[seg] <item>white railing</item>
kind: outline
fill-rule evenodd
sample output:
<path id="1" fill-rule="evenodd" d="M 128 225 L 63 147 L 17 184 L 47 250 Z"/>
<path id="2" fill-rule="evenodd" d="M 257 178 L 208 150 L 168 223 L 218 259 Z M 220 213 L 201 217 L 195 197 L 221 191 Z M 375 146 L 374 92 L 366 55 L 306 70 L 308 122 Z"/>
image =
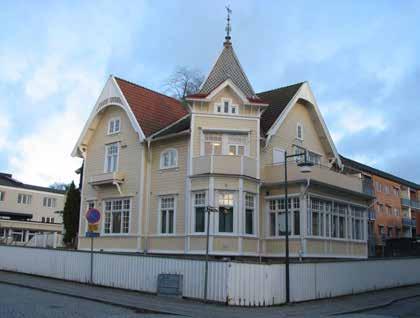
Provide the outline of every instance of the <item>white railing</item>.
<path id="1" fill-rule="evenodd" d="M 55 232 L 54 233 L 50 233 L 36 234 L 26 243 L 25 242 L 25 246 L 32 247 L 53 248 L 62 247 L 63 245 L 63 235 Z"/>
<path id="2" fill-rule="evenodd" d="M 205 156 L 197 157 L 193 158 L 193 174 L 197 175 L 202 174 L 218 174 L 239 175 L 243 175 L 255 178 L 257 178 L 257 162 L 255 159 L 245 156 L 217 155 L 213 155 L 209 156 Z"/>
<path id="3" fill-rule="evenodd" d="M 291 301 L 295 302 L 332 297 L 381 289 L 420 283 L 420 258 L 327 262 L 296 263 L 290 264 L 290 291 Z M 93 284 L 156 293 L 157 289 L 157 276 L 161 273 L 183 274 L 183 297 L 202 299 L 204 283 L 204 261 L 181 258 L 115 254 L 109 253 L 94 253 Z M 283 264 L 258 264 L 210 261 L 209 266 L 209 283 L 208 296 L 210 300 L 241 306 L 264 306 L 285 303 L 285 268 Z M 0 269 L 81 282 L 88 282 L 90 277 L 90 256 L 88 252 L 44 249 L 10 246 L 0 246 Z"/>

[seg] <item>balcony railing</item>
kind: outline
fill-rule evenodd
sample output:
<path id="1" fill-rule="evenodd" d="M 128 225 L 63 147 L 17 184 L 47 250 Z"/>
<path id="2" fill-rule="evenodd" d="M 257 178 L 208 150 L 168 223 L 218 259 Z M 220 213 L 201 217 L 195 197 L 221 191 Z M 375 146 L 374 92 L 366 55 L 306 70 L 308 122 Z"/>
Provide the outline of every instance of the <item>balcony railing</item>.
<path id="1" fill-rule="evenodd" d="M 401 202 L 402 206 L 408 207 L 420 210 L 420 201 L 412 200 L 405 198 L 401 198 Z"/>
<path id="2" fill-rule="evenodd" d="M 89 184 L 94 186 L 105 185 L 111 185 L 122 184 L 124 181 L 124 176 L 122 173 L 116 172 L 111 172 L 109 173 L 105 173 L 91 176 L 88 182 Z"/>
<path id="3" fill-rule="evenodd" d="M 412 226 L 412 222 L 411 218 L 403 217 L 402 220 L 402 225 L 407 227 L 411 227 Z"/>
<path id="4" fill-rule="evenodd" d="M 208 156 L 204 156 L 193 158 L 193 175 L 210 174 L 218 174 L 235 175 L 239 175 L 248 176 L 253 178 L 257 178 L 257 162 L 255 159 L 245 156 L 216 155 L 212 155 Z"/>
<path id="5" fill-rule="evenodd" d="M 376 212 L 373 210 L 368 210 L 368 220 L 371 221 L 375 221 L 376 219 Z"/>
<path id="6" fill-rule="evenodd" d="M 302 173 L 296 163 L 290 163 L 288 166 L 288 181 L 297 181 L 309 179 L 313 180 L 339 188 L 350 190 L 356 192 L 363 193 L 363 187 L 362 180 L 359 176 L 347 175 L 331 170 L 329 167 L 318 165 L 313 166 L 310 173 Z M 268 165 L 263 168 L 263 172 L 261 178 L 264 183 L 271 183 L 284 182 L 284 164 L 277 164 L 275 165 Z"/>

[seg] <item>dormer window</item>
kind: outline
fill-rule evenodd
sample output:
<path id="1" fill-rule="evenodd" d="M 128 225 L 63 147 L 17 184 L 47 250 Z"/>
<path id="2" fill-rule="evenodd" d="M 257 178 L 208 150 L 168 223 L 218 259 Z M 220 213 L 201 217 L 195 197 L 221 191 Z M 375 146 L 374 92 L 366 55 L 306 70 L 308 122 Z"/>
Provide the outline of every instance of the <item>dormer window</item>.
<path id="1" fill-rule="evenodd" d="M 232 104 L 232 101 L 229 99 L 222 99 L 222 102 L 220 103 L 215 104 L 215 112 L 221 114 L 236 114 L 238 113 L 238 109 L 237 105 Z"/>
<path id="2" fill-rule="evenodd" d="M 297 123 L 296 132 L 296 138 L 300 140 L 303 140 L 303 125 L 301 123 Z"/>
<path id="3" fill-rule="evenodd" d="M 115 134 L 120 132 L 121 125 L 121 121 L 120 118 L 112 118 L 109 120 L 108 127 L 108 135 Z"/>

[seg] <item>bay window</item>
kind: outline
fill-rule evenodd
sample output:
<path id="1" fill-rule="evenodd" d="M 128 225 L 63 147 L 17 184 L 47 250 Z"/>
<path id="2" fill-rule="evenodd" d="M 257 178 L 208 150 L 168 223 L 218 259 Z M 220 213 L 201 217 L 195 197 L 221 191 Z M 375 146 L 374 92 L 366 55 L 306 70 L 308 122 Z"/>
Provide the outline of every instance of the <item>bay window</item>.
<path id="1" fill-rule="evenodd" d="M 206 212 L 206 193 L 204 192 L 198 192 L 194 194 L 194 232 L 199 233 L 204 233 L 205 231 L 206 220 L 205 216 Z"/>
<path id="2" fill-rule="evenodd" d="M 255 195 L 246 192 L 245 197 L 245 234 L 251 234 L 249 235 L 255 234 L 254 231 L 254 225 L 255 205 Z"/>
<path id="3" fill-rule="evenodd" d="M 129 232 L 130 212 L 130 199 L 115 199 L 113 200 L 106 200 L 105 203 L 104 233 L 107 234 L 125 234 Z"/>
<path id="4" fill-rule="evenodd" d="M 219 192 L 218 195 L 218 201 L 219 211 L 218 215 L 219 219 L 219 232 L 228 233 L 233 233 L 233 223 L 234 201 L 234 192 Z"/>

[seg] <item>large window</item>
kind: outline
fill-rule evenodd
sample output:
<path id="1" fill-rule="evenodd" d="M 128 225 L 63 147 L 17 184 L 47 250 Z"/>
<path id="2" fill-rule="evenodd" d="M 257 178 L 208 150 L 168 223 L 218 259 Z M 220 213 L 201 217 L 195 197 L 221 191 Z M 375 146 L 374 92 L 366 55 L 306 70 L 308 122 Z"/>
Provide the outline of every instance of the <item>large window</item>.
<path id="1" fill-rule="evenodd" d="M 269 200 L 269 220 L 270 236 L 284 236 L 286 233 L 285 224 L 286 220 L 285 205 L 285 199 L 283 198 L 281 199 Z M 288 199 L 288 221 L 289 235 L 300 235 L 300 201 L 298 197 L 293 197 Z"/>
<path id="2" fill-rule="evenodd" d="M 46 207 L 55 208 L 56 206 L 56 198 L 46 197 L 44 197 L 43 200 L 43 206 Z"/>
<path id="3" fill-rule="evenodd" d="M 175 196 L 166 196 L 160 198 L 160 202 L 159 206 L 160 212 L 160 233 L 163 234 L 173 234 L 174 232 L 175 216 Z"/>
<path id="4" fill-rule="evenodd" d="M 160 162 L 160 167 L 161 169 L 165 169 L 177 167 L 178 163 L 178 153 L 176 149 L 167 149 L 161 153 Z"/>
<path id="5" fill-rule="evenodd" d="M 113 143 L 106 145 L 105 158 L 105 171 L 106 173 L 113 172 L 117 171 L 118 166 L 119 148 L 118 143 Z"/>
<path id="6" fill-rule="evenodd" d="M 194 194 L 194 215 L 195 219 L 194 232 L 198 233 L 202 233 L 205 232 L 206 220 L 205 216 L 206 210 L 206 193 L 204 192 L 198 192 Z"/>
<path id="7" fill-rule="evenodd" d="M 232 233 L 233 231 L 233 222 L 234 200 L 234 192 L 219 192 L 218 195 L 219 214 L 218 212 L 219 220 L 219 232 Z"/>
<path id="8" fill-rule="evenodd" d="M 364 226 L 364 221 L 363 214 L 364 216 L 364 211 L 363 209 L 359 207 L 351 206 L 350 209 L 350 218 L 351 222 L 348 223 L 351 224 L 351 231 L 348 232 L 351 233 L 351 238 L 355 240 L 363 240 L 365 235 Z"/>
<path id="9" fill-rule="evenodd" d="M 18 194 L 17 203 L 19 204 L 23 204 L 30 205 L 32 200 L 32 195 L 26 194 Z"/>
<path id="10" fill-rule="evenodd" d="M 204 135 L 204 155 L 225 155 L 240 156 L 247 155 L 248 151 L 248 134 L 244 133 L 213 133 L 205 132 Z"/>
<path id="11" fill-rule="evenodd" d="M 108 134 L 115 134 L 120 132 L 121 125 L 121 121 L 120 118 L 113 118 L 109 120 L 108 127 Z"/>
<path id="12" fill-rule="evenodd" d="M 104 232 L 106 234 L 116 234 L 127 233 L 129 232 L 130 212 L 130 199 L 118 199 L 114 200 L 105 200 L 105 209 Z"/>
<path id="13" fill-rule="evenodd" d="M 245 233 L 250 235 L 255 234 L 254 218 L 255 212 L 255 195 L 246 192 L 245 197 Z"/>

